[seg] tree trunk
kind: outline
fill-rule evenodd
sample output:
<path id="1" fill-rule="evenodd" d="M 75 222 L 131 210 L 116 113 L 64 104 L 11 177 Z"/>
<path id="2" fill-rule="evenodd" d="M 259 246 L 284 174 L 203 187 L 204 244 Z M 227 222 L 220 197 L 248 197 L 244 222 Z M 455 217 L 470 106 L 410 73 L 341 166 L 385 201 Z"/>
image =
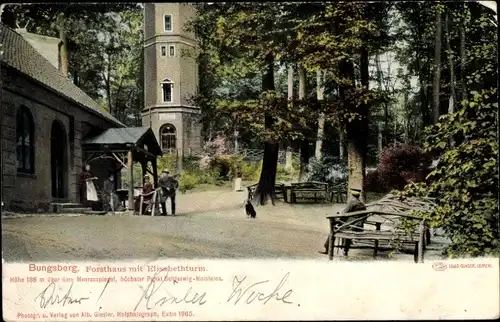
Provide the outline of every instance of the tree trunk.
<path id="1" fill-rule="evenodd" d="M 421 42 L 418 31 L 416 32 L 417 36 L 416 59 L 416 65 L 418 72 L 419 86 L 420 108 L 421 115 L 422 119 L 422 129 L 431 124 L 431 120 L 428 107 L 428 99 L 429 95 L 427 93 L 428 89 L 425 83 L 425 78 L 421 60 L 420 42 Z"/>
<path id="2" fill-rule="evenodd" d="M 366 139 L 368 135 L 368 106 L 364 103 L 358 110 L 359 118 L 348 123 L 346 127 L 347 139 L 348 167 L 349 174 L 348 183 L 349 189 L 361 189 L 361 200 L 365 201 L 364 184 L 366 161 Z M 368 52 L 366 48 L 361 49 L 361 59 L 360 63 L 361 75 L 361 85 L 366 89 L 368 89 L 369 78 L 368 63 Z M 343 73 L 347 79 L 351 79 L 354 87 L 355 78 L 354 73 L 354 68 L 351 62 L 344 62 L 343 66 Z"/>
<path id="3" fill-rule="evenodd" d="M 409 122 L 408 103 L 408 92 L 406 91 L 404 91 L 404 104 L 405 118 L 404 138 L 404 142 L 407 143 L 409 142 L 409 136 L 410 136 L 409 132 L 410 120 Z"/>
<path id="4" fill-rule="evenodd" d="M 377 138 L 378 153 L 379 159 L 381 155 L 383 150 L 383 140 L 382 125 L 380 124 L 378 124 L 378 140 Z"/>
<path id="5" fill-rule="evenodd" d="M 60 61 L 60 65 L 59 67 L 62 74 L 67 78 L 69 73 L 69 54 L 67 37 L 64 25 L 64 18 L 63 14 L 60 14 L 57 19 L 58 19 L 58 28 L 60 41 L 59 54 Z"/>
<path id="6" fill-rule="evenodd" d="M 441 12 L 439 2 L 436 6 L 436 18 L 435 25 L 436 25 L 435 40 L 434 68 L 433 93 L 432 116 L 433 125 L 434 124 L 438 123 L 439 119 L 440 111 L 439 107 L 440 99 L 440 89 L 441 67 L 441 50 L 442 44 L 441 40 L 442 36 L 442 31 Z"/>
<path id="7" fill-rule="evenodd" d="M 342 125 L 339 124 L 339 159 L 342 160 L 343 160 L 345 155 L 344 150 L 344 140 L 345 142 L 343 127 L 342 129 Z"/>
<path id="8" fill-rule="evenodd" d="M 454 102 L 456 102 L 456 92 L 455 88 L 456 80 L 454 66 L 454 57 L 453 59 L 451 44 L 449 26 L 449 15 L 447 11 L 445 14 L 445 27 L 446 43 L 448 60 L 449 64 L 450 74 L 450 99 Z M 451 104 L 452 110 L 448 113 L 453 113 L 455 109 L 453 104 L 452 106 Z"/>
<path id="9" fill-rule="evenodd" d="M 293 107 L 294 97 L 294 69 L 293 64 L 290 64 L 288 68 L 287 91 L 288 101 L 288 105 L 289 103 L 291 107 Z M 288 158 L 288 157 L 292 152 L 292 148 L 293 140 L 288 140 L 286 143 L 286 158 L 285 167 L 289 170 L 292 166 L 292 158 Z"/>
<path id="10" fill-rule="evenodd" d="M 317 136 L 315 150 L 315 156 L 316 160 L 320 160 L 322 156 L 322 147 L 324 132 L 325 117 L 323 112 L 320 112 L 318 119 L 318 123 Z M 317 98 L 318 102 L 322 102 L 324 99 L 324 91 L 325 73 L 321 70 L 317 70 Z"/>
<path id="11" fill-rule="evenodd" d="M 376 54 L 375 58 L 377 74 L 377 81 L 379 89 L 381 90 L 383 89 L 382 78 L 382 74 L 379 56 L 379 54 Z M 388 127 L 389 111 L 388 104 L 384 102 L 384 130 L 387 131 Z"/>
<path id="12" fill-rule="evenodd" d="M 290 65 L 288 69 L 288 83 L 287 81 L 288 87 L 288 99 L 290 103 L 292 103 L 294 95 L 294 69 L 292 65 Z"/>
<path id="13" fill-rule="evenodd" d="M 275 189 L 275 184 L 277 168 L 279 147 L 278 142 L 264 142 L 264 149 L 263 164 L 259 182 L 254 193 L 255 201 L 256 204 L 264 205 L 270 197 L 273 206 L 276 198 Z M 263 77 L 262 87 L 263 91 L 274 90 L 274 58 L 272 54 L 269 54 L 266 58 L 268 68 Z M 265 128 L 270 129 L 275 121 L 272 115 L 265 115 Z"/>
<path id="14" fill-rule="evenodd" d="M 462 22 L 459 26 L 460 42 L 460 94 L 460 102 L 466 99 L 467 95 L 465 81 L 465 70 L 466 60 L 465 39 L 466 41 L 465 22 L 466 24 L 465 18 L 462 18 Z M 464 3 L 464 12 L 461 13 L 464 17 L 468 6 Z"/>
<path id="15" fill-rule="evenodd" d="M 451 114 L 455 112 L 456 92 L 455 88 L 456 80 L 454 66 L 454 59 L 452 53 L 449 24 L 449 14 L 446 10 L 445 17 L 445 22 L 444 22 L 446 41 L 446 46 L 449 65 L 450 75 L 450 93 L 449 100 L 448 113 Z M 450 137 L 450 146 L 454 146 L 454 139 Z"/>
<path id="16" fill-rule="evenodd" d="M 299 181 L 304 181 L 305 179 L 307 166 L 309 161 L 309 142 L 306 136 L 300 143 L 300 164 L 299 177 Z M 299 78 L 299 91 L 298 95 L 302 105 L 304 103 L 306 92 L 306 73 L 304 67 L 300 66 L 298 70 Z"/>

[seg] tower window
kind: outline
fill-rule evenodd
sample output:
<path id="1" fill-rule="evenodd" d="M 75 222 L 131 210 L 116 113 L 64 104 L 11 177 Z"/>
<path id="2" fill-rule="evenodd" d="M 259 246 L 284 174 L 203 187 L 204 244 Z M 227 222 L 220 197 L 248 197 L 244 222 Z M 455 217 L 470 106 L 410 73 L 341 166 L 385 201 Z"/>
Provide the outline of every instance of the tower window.
<path id="1" fill-rule="evenodd" d="M 166 102 L 172 102 L 172 92 L 173 84 L 171 81 L 167 80 L 165 80 L 162 84 L 163 97 L 163 101 Z"/>
<path id="2" fill-rule="evenodd" d="M 169 47 L 169 55 L 170 57 L 174 57 L 175 55 L 175 46 L 171 45 Z"/>
<path id="3" fill-rule="evenodd" d="M 168 32 L 172 31 L 172 15 L 165 15 L 164 18 L 164 31 L 168 31 Z"/>
<path id="4" fill-rule="evenodd" d="M 162 126 L 160 130 L 161 146 L 163 152 L 171 153 L 175 152 L 176 148 L 176 130 L 174 126 L 170 124 L 166 124 Z"/>
<path id="5" fill-rule="evenodd" d="M 162 56 L 166 56 L 166 46 L 161 46 L 161 54 Z"/>

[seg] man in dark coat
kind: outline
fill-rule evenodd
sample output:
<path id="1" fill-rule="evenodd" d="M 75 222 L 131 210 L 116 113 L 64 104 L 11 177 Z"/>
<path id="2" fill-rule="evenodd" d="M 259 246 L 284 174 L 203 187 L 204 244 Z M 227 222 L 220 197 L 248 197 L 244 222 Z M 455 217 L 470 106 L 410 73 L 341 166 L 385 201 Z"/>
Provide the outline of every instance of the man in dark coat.
<path id="1" fill-rule="evenodd" d="M 178 187 L 178 181 L 174 178 L 169 175 L 169 170 L 163 170 L 162 174 L 159 180 L 159 185 L 162 191 L 161 196 L 161 201 L 160 199 L 162 210 L 162 214 L 167 217 L 167 213 L 166 202 L 169 197 L 171 201 L 172 215 L 175 216 L 176 203 L 175 203 L 176 191 Z"/>
<path id="2" fill-rule="evenodd" d="M 346 208 L 341 212 L 343 213 L 347 213 L 359 211 L 366 210 L 366 206 L 365 205 L 359 198 L 360 198 L 361 190 L 359 189 L 351 189 L 350 191 L 352 198 L 348 202 Z M 324 254 L 328 254 L 329 246 L 329 237 L 327 237 L 327 238 L 324 245 L 325 251 L 320 251 L 320 253 Z M 354 224 L 354 225 L 361 228 L 363 227 L 363 221 L 361 221 Z M 349 220 L 355 219 L 355 217 L 350 217 Z M 350 240 L 345 241 L 350 244 Z"/>

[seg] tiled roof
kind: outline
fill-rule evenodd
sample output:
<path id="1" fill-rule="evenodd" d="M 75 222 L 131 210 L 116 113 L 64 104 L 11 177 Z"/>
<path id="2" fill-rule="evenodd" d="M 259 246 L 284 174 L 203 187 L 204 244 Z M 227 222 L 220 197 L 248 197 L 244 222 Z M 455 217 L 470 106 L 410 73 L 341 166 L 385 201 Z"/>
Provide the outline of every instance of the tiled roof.
<path id="1" fill-rule="evenodd" d="M 112 128 L 108 129 L 99 135 L 95 137 L 88 139 L 83 142 L 85 144 L 110 144 L 108 145 L 117 144 L 134 144 L 138 142 L 142 137 L 149 129 L 148 127 L 130 127 L 126 128 Z"/>
<path id="2" fill-rule="evenodd" d="M 3 54 L 1 58 L 2 62 L 15 69 L 27 76 L 43 84 L 61 95 L 75 102 L 85 108 L 92 111 L 119 126 L 124 126 L 122 123 L 106 111 L 100 106 L 90 97 L 68 79 L 45 58 L 40 54 L 18 33 L 1 23 L 0 24 L 0 44 L 2 44 Z"/>
<path id="3" fill-rule="evenodd" d="M 83 141 L 83 145 L 92 146 L 119 145 L 125 145 L 129 144 L 133 145 L 138 143 L 141 141 L 147 144 L 149 151 L 157 155 L 161 155 L 162 153 L 161 149 L 151 128 L 147 127 L 129 127 L 125 128 L 111 128 L 96 136 Z"/>

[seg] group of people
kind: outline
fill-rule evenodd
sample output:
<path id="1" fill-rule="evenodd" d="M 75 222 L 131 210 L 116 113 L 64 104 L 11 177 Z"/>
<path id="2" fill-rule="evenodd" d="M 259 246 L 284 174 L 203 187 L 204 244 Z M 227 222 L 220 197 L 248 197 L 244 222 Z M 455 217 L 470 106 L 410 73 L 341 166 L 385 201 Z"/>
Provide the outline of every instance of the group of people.
<path id="1" fill-rule="evenodd" d="M 167 201 L 170 197 L 171 205 L 171 211 L 173 216 L 175 216 L 176 208 L 176 192 L 179 185 L 177 180 L 174 176 L 170 176 L 169 170 L 164 169 L 160 177 L 158 184 L 161 189 L 160 198 L 160 202 L 162 213 L 162 215 L 167 216 L 168 214 L 166 204 Z M 150 176 L 145 176 L 144 178 L 143 193 L 142 191 L 144 205 L 143 210 L 148 211 L 153 201 L 152 198 L 155 190 L 153 185 L 150 180 Z"/>
<path id="2" fill-rule="evenodd" d="M 164 169 L 158 181 L 158 185 L 161 189 L 159 199 L 163 216 L 168 216 L 166 202 L 170 197 L 171 205 L 171 213 L 175 216 L 176 208 L 175 197 L 179 185 L 175 176 L 170 176 L 169 170 Z M 79 176 L 80 186 L 80 200 L 84 207 L 90 207 L 99 200 L 96 186 L 94 182 L 98 178 L 92 175 L 90 171 L 90 165 L 86 164 Z M 110 208 L 111 212 L 117 210 L 119 206 L 119 199 L 115 192 L 114 173 L 110 173 L 103 186 L 101 198 L 105 209 Z M 149 176 L 144 176 L 144 182 L 142 190 L 143 211 L 151 211 L 150 207 L 153 202 L 153 194 L 155 190 Z M 136 202 L 140 202 L 140 198 Z"/>

